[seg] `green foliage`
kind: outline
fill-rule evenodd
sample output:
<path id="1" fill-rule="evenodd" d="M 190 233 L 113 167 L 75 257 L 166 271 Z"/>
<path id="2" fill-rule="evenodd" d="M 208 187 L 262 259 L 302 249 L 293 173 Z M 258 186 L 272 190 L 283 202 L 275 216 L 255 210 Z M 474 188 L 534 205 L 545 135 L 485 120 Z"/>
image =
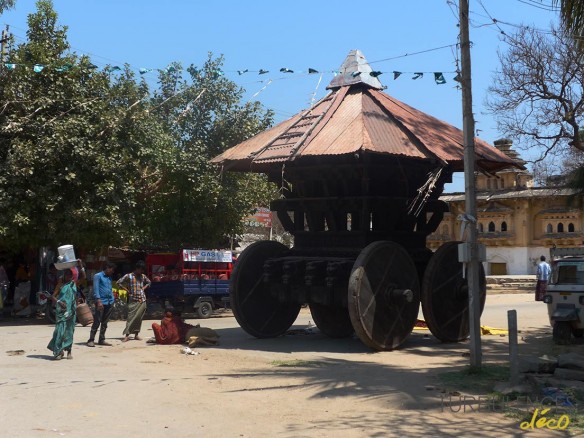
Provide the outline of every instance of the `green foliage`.
<path id="1" fill-rule="evenodd" d="M 219 169 L 209 164 L 209 159 L 236 143 L 268 127 L 272 121 L 272 113 L 263 111 L 259 103 L 240 104 L 242 90 L 218 73 L 223 59 L 210 56 L 201 71 L 191 66 L 186 80 L 180 64 L 160 74 L 159 88 L 152 93 L 127 67 L 122 72 L 97 71 L 88 58 L 70 52 L 65 27 L 60 26 L 51 1 L 37 1 L 37 12 L 29 16 L 28 40 L 9 53 L 7 62 L 29 66 L 12 70 L 0 69 L 0 245 L 4 247 L 51 245 L 67 242 L 88 248 L 106 245 L 135 245 L 219 247 L 226 236 L 240 231 L 240 219 L 256 205 L 265 205 L 270 188 L 263 176 L 222 174 Z M 46 66 L 39 74 L 31 70 L 36 63 Z"/>
<path id="2" fill-rule="evenodd" d="M 14 7 L 16 0 L 0 0 L 0 15 L 5 11 Z"/>
<path id="3" fill-rule="evenodd" d="M 584 48 L 582 40 L 582 36 L 584 33 L 584 1 L 580 0 L 552 0 L 554 7 L 560 6 L 560 13 L 562 24 L 569 34 L 573 34 L 580 49 Z"/>
<path id="4" fill-rule="evenodd" d="M 263 112 L 259 102 L 240 104 L 243 91 L 219 73 L 223 62 L 222 58 L 213 59 L 210 53 L 202 69 L 191 65 L 186 72 L 188 77 L 184 79 L 182 65 L 174 64 L 171 72 L 163 72 L 160 76 L 160 88 L 152 99 L 156 113 L 165 123 L 174 139 L 174 151 L 170 158 L 171 164 L 165 180 L 165 189 L 168 194 L 156 204 L 156 208 L 150 211 L 151 219 L 149 233 L 150 241 L 162 240 L 175 247 L 184 246 L 210 247 L 225 246 L 224 238 L 241 230 L 241 216 L 251 212 L 251 208 L 258 205 L 265 205 L 269 187 L 264 176 L 223 173 L 215 166 L 210 164 L 209 160 L 229 147 L 269 127 L 272 121 L 272 112 Z"/>

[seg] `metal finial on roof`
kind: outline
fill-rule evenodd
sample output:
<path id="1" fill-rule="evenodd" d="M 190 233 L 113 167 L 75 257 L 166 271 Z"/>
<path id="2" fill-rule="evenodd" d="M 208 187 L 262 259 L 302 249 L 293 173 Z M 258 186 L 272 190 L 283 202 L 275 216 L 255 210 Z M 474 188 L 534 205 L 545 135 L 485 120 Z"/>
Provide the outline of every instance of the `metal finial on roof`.
<path id="1" fill-rule="evenodd" d="M 380 90 L 384 88 L 378 78 L 371 75 L 372 70 L 361 50 L 354 49 L 356 50 L 351 50 L 343 63 L 339 69 L 339 74 L 336 75 L 327 87 L 327 89 L 332 89 L 357 84 L 364 84 L 372 88 Z"/>

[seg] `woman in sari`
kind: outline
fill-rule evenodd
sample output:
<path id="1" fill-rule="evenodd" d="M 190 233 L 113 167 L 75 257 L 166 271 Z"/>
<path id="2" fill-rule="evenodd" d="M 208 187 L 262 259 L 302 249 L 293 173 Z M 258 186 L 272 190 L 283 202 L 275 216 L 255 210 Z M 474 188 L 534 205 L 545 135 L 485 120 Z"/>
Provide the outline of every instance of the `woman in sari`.
<path id="1" fill-rule="evenodd" d="M 193 327 L 192 325 L 186 323 L 182 320 L 180 312 L 174 312 L 170 310 L 167 310 L 160 324 L 154 323 L 151 325 L 153 330 L 157 344 L 161 344 L 165 345 L 172 344 L 180 344 L 185 343 L 186 335 L 189 329 Z"/>
<path id="2" fill-rule="evenodd" d="M 66 269 L 64 272 L 63 286 L 61 287 L 57 297 L 51 295 L 49 299 L 56 303 L 56 323 L 53 336 L 47 348 L 53 351 L 55 360 L 61 360 L 64 356 L 64 352 L 67 351 L 67 359 L 72 359 L 71 351 L 76 320 L 76 285 L 73 279 L 74 275 L 71 269 Z"/>

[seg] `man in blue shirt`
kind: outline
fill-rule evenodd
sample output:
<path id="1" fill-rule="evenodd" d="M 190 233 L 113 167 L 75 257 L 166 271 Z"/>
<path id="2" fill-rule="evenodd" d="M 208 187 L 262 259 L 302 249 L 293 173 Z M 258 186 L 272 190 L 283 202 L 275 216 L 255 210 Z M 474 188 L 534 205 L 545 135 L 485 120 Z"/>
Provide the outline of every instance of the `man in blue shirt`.
<path id="1" fill-rule="evenodd" d="M 106 262 L 103 271 L 94 275 L 93 282 L 93 294 L 95 301 L 95 308 L 94 321 L 90 331 L 90 336 L 86 346 L 95 347 L 95 336 L 99 328 L 98 345 L 110 346 L 113 345 L 105 341 L 105 334 L 110 316 L 113 308 L 114 301 L 114 297 L 112 289 L 112 275 L 115 269 L 115 264 L 111 262 Z"/>
<path id="2" fill-rule="evenodd" d="M 550 265 L 546 262 L 546 258 L 542 255 L 540 258 L 540 262 L 537 268 L 537 280 L 535 298 L 536 301 L 543 301 L 544 296 L 547 290 L 547 284 L 550 279 L 551 275 L 551 269 Z"/>

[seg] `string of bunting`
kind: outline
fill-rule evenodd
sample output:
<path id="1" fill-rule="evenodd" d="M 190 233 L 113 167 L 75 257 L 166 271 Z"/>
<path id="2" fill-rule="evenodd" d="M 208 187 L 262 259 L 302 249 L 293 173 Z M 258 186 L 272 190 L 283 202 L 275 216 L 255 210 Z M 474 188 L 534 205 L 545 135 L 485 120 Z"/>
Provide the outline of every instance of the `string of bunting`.
<path id="1" fill-rule="evenodd" d="M 369 73 L 370 76 L 377 77 L 389 73 L 393 74 L 393 79 L 396 80 L 401 76 L 405 74 L 412 74 L 411 80 L 416 80 L 424 77 L 424 73 L 433 75 L 434 81 L 439 85 L 447 83 L 444 73 L 456 74 L 454 81 L 460 82 L 460 76 L 458 72 L 437 72 L 417 71 L 413 72 L 393 71 L 384 71 L 374 70 Z M 48 69 L 63 73 L 77 67 L 71 64 L 66 64 L 55 66 L 44 64 L 36 64 L 32 65 L 12 63 L 3 63 L 4 67 L 8 70 L 12 71 L 18 68 L 32 68 L 33 72 L 40 73 Z M 308 68 L 308 70 L 293 70 L 287 67 L 283 67 L 279 69 L 279 73 L 288 74 L 309 74 L 307 75 L 329 73 L 335 76 L 343 73 L 338 70 L 328 70 L 322 71 L 312 68 Z M 177 72 L 175 66 L 170 66 L 163 69 L 149 68 L 142 67 L 137 70 L 141 76 L 154 71 L 169 73 Z M 270 70 L 263 69 L 255 70 L 244 69 L 234 71 L 240 76 L 247 74 L 257 73 L 257 75 L 264 75 L 270 73 Z M 114 65 L 109 65 L 104 68 L 104 71 L 110 73 L 123 70 L 120 66 Z M 100 67 L 90 63 L 79 67 L 94 70 Z M 226 71 L 218 69 L 214 71 L 217 77 L 225 75 Z M 360 76 L 362 72 L 357 71 L 350 74 L 354 77 Z"/>

